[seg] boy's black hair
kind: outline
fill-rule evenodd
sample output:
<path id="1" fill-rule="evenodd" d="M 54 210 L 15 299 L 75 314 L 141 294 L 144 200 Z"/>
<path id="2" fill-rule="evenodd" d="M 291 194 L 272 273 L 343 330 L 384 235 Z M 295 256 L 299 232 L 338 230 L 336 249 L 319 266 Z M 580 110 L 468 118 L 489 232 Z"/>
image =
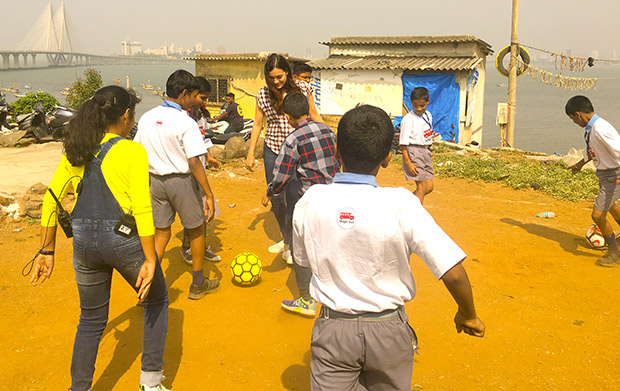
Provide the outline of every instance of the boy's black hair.
<path id="1" fill-rule="evenodd" d="M 313 70 L 311 66 L 310 67 L 307 63 L 299 62 L 295 63 L 293 69 L 293 73 L 294 75 L 298 75 L 304 73 L 308 73 L 306 72 L 312 73 Z"/>
<path id="2" fill-rule="evenodd" d="M 208 81 L 207 79 L 202 76 L 196 76 L 195 78 L 198 85 L 198 89 L 200 94 L 209 93 L 213 90 L 212 89 L 211 85 Z"/>
<path id="3" fill-rule="evenodd" d="M 227 97 L 232 97 L 230 98 L 235 99 L 235 94 L 231 92 L 228 93 L 224 95 Z"/>
<path id="4" fill-rule="evenodd" d="M 422 100 L 429 101 L 429 94 L 428 90 L 424 87 L 417 87 L 412 90 L 410 97 L 410 99 L 413 103 L 414 100 Z"/>
<path id="5" fill-rule="evenodd" d="M 189 72 L 184 70 L 179 69 L 171 74 L 168 79 L 166 83 L 166 95 L 171 98 L 174 99 L 178 98 L 182 92 L 186 90 L 190 93 L 194 91 L 199 90 L 199 86 L 197 81 L 195 77 Z"/>
<path id="6" fill-rule="evenodd" d="M 286 95 L 283 101 L 283 111 L 294 119 L 298 119 L 305 115 L 309 115 L 309 109 L 308 98 L 302 93 L 298 92 L 294 92 Z"/>
<path id="7" fill-rule="evenodd" d="M 394 129 L 389 116 L 385 111 L 377 107 L 369 105 L 361 105 L 345 113 L 338 124 L 337 141 L 337 148 L 340 154 L 343 164 L 347 171 L 355 173 L 368 174 L 375 170 L 388 155 L 390 151 L 394 135 Z"/>
<path id="8" fill-rule="evenodd" d="M 567 115 L 573 115 L 577 112 L 581 112 L 585 114 L 593 113 L 594 109 L 592 104 L 590 100 L 586 97 L 581 95 L 577 95 L 569 99 L 565 107 L 565 111 Z"/>

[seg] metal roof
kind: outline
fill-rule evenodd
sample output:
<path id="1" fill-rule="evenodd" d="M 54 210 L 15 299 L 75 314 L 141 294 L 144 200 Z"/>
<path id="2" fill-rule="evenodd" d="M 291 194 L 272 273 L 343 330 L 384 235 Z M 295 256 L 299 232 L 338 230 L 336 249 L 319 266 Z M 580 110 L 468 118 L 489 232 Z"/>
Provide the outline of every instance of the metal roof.
<path id="1" fill-rule="evenodd" d="M 256 53 L 229 53 L 223 54 L 205 53 L 197 54 L 192 58 L 186 58 L 189 60 L 211 60 L 216 61 L 239 60 L 248 60 L 265 61 L 271 53 L 269 52 L 258 52 Z M 290 61 L 301 62 L 307 62 L 307 59 L 289 56 L 289 53 L 278 53 Z"/>
<path id="2" fill-rule="evenodd" d="M 405 56 L 401 57 L 375 56 L 368 56 L 360 57 L 356 56 L 334 55 L 327 58 L 307 62 L 311 67 L 317 69 L 361 69 L 368 70 L 391 69 L 420 71 L 427 70 L 441 71 L 446 70 L 452 71 L 459 70 L 467 70 L 473 67 L 480 59 L 476 57 L 452 57 L 444 56 L 422 57 Z"/>
<path id="3" fill-rule="evenodd" d="M 473 35 L 447 35 L 445 36 L 388 36 L 362 37 L 358 36 L 352 37 L 332 37 L 330 42 L 319 42 L 322 44 L 330 46 L 331 45 L 344 45 L 355 44 L 359 45 L 382 44 L 402 45 L 405 44 L 422 44 L 445 43 L 475 42 L 482 46 L 487 52 L 492 52 L 491 45 L 482 40 L 477 38 Z"/>

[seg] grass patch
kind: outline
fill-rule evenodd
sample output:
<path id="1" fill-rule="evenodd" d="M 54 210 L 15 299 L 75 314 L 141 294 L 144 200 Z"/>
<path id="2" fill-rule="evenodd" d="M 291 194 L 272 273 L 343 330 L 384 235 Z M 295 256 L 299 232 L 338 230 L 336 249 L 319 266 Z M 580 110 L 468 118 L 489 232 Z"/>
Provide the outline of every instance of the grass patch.
<path id="1" fill-rule="evenodd" d="M 557 199 L 575 201 L 595 198 L 598 193 L 598 180 L 593 171 L 584 170 L 574 175 L 567 168 L 566 164 L 560 161 L 550 162 L 543 162 L 527 159 L 522 155 L 513 154 L 506 157 L 496 158 L 485 156 L 464 156 L 452 154 L 439 154 L 434 150 L 433 162 L 435 175 L 450 177 L 455 177 L 472 180 L 482 180 L 486 182 L 500 182 L 507 186 L 517 189 L 529 188 L 542 191 Z"/>

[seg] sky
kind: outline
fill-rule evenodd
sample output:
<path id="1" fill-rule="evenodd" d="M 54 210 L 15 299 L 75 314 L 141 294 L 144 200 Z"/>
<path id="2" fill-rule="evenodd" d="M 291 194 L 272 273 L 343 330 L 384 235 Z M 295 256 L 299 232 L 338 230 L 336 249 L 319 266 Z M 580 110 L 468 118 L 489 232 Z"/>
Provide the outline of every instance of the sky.
<path id="1" fill-rule="evenodd" d="M 328 47 L 319 43 L 329 41 L 332 36 L 406 36 L 471 34 L 490 44 L 496 53 L 510 43 L 512 0 L 386 0 L 317 0 L 309 1 L 237 0 L 233 1 L 109 0 L 65 0 L 65 7 L 74 51 L 96 54 L 121 53 L 120 41 L 128 39 L 142 42 L 142 47 L 156 49 L 168 44 L 192 46 L 201 41 L 203 49 L 215 52 L 222 46 L 227 53 L 242 52 L 284 52 L 295 56 L 319 58 L 328 56 Z M 518 36 L 521 43 L 553 52 L 566 53 L 570 48 L 575 56 L 588 57 L 597 49 L 600 58 L 609 59 L 615 51 L 620 58 L 620 2 L 616 0 L 521 0 L 519 6 Z M 49 0 L 1 0 L 3 17 L 0 26 L 0 50 L 15 50 L 49 4 Z M 52 7 L 59 10 L 61 1 L 53 0 Z"/>

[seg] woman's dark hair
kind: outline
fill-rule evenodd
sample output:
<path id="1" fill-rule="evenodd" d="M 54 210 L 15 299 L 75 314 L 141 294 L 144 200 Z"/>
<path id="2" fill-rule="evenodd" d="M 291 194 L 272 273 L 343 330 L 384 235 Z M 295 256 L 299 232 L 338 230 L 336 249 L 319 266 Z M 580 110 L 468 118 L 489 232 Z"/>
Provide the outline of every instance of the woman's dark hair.
<path id="1" fill-rule="evenodd" d="M 590 100 L 586 97 L 581 95 L 577 95 L 569 99 L 565 107 L 565 111 L 567 115 L 573 115 L 577 112 L 581 112 L 587 114 L 594 112 L 593 106 Z"/>
<path id="2" fill-rule="evenodd" d="M 283 98 L 286 93 L 297 92 L 301 92 L 301 90 L 294 81 L 292 77 L 291 67 L 285 57 L 275 53 L 271 53 L 267 59 L 264 68 L 265 79 L 268 87 L 269 95 L 270 100 L 277 114 L 283 114 L 282 106 Z M 280 69 L 286 73 L 287 79 L 285 84 L 281 89 L 277 89 L 269 76 L 269 73 L 276 68 Z"/>
<path id="3" fill-rule="evenodd" d="M 347 171 L 364 174 L 370 174 L 387 157 L 390 151 L 394 135 L 394 129 L 389 116 L 380 108 L 368 105 L 361 105 L 345 113 L 338 124 L 337 145 L 343 164 Z"/>
<path id="4" fill-rule="evenodd" d="M 118 122 L 128 108 L 130 112 L 130 118 L 134 118 L 136 105 L 140 100 L 133 91 L 129 91 L 119 86 L 106 86 L 96 91 L 93 97 L 83 103 L 65 129 L 63 147 L 68 160 L 74 166 L 82 166 L 91 161 L 108 127 Z"/>

